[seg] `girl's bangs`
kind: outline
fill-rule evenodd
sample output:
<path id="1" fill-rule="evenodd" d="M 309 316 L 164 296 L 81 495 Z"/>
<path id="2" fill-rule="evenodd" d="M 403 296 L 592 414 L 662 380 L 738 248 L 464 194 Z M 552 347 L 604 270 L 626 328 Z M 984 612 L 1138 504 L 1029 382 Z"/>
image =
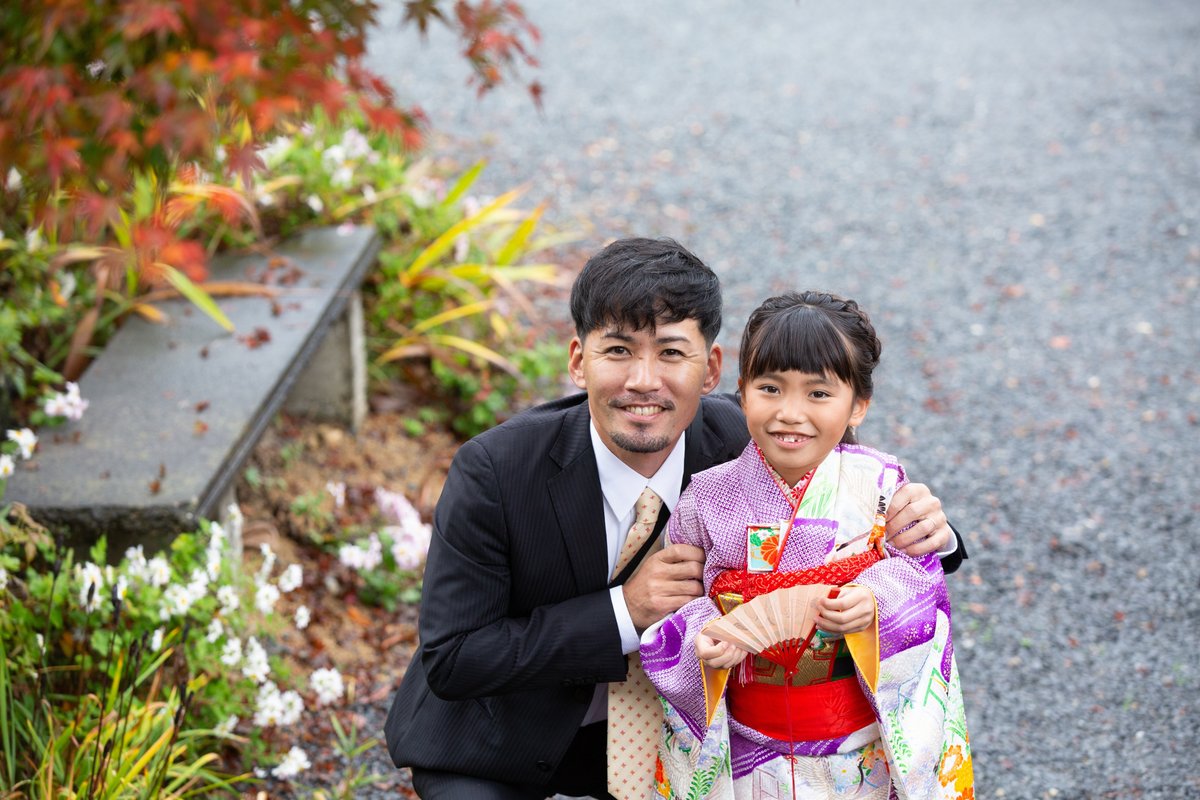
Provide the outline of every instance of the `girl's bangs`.
<path id="1" fill-rule="evenodd" d="M 823 314 L 812 308 L 798 307 L 766 319 L 750 341 L 751 353 L 742 378 L 748 380 L 767 373 L 780 373 L 792 370 L 813 374 L 833 375 L 853 386 L 854 366 L 850 347 L 833 323 Z"/>

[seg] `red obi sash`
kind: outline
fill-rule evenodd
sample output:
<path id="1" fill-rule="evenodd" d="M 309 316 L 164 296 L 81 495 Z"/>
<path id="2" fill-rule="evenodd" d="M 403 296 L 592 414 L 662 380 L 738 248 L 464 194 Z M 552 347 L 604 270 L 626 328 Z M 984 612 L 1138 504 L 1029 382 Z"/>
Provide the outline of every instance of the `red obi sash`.
<path id="1" fill-rule="evenodd" d="M 836 739 L 854 732 L 876 721 L 875 713 L 856 679 L 847 677 L 810 685 L 792 686 L 787 676 L 784 685 L 758 683 L 749 679 L 750 669 L 742 672 L 746 679 L 731 681 L 727 688 L 730 714 L 734 719 L 770 737 L 784 741 L 816 741 Z M 778 589 L 811 584 L 843 585 L 852 581 L 866 568 L 882 559 L 880 552 L 873 548 L 850 557 L 803 570 L 785 572 L 753 573 L 746 570 L 726 570 L 717 575 L 708 594 L 723 608 L 717 597 L 723 594 L 738 594 L 744 602 Z"/>
<path id="2" fill-rule="evenodd" d="M 772 738 L 783 741 L 818 741 L 836 739 L 854 732 L 876 721 L 875 713 L 857 681 L 851 677 L 813 685 L 799 686 L 730 682 L 727 688 L 730 715 L 740 722 Z"/>
<path id="3" fill-rule="evenodd" d="M 722 593 L 741 594 L 743 602 L 778 589 L 801 585 L 822 584 L 840 586 L 850 582 L 861 572 L 883 558 L 878 551 L 871 549 L 850 557 L 807 569 L 786 572 L 752 573 L 745 570 L 726 570 L 718 574 L 710 589 L 709 596 L 715 600 Z"/>

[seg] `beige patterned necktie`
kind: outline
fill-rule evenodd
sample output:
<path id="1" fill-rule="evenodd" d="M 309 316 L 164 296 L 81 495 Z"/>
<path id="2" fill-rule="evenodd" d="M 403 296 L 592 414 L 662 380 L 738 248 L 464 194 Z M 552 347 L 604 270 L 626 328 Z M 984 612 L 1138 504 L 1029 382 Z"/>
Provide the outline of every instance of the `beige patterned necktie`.
<path id="1" fill-rule="evenodd" d="M 607 753 L 608 791 L 619 800 L 646 800 L 653 786 L 657 744 L 661 723 L 661 710 L 656 691 L 643 671 L 639 654 L 633 653 L 628 658 L 628 673 L 626 681 L 608 683 Z M 613 573 L 614 579 L 640 550 L 654 529 L 663 501 L 651 488 L 646 487 L 637 501 L 635 521 L 622 546 Z"/>

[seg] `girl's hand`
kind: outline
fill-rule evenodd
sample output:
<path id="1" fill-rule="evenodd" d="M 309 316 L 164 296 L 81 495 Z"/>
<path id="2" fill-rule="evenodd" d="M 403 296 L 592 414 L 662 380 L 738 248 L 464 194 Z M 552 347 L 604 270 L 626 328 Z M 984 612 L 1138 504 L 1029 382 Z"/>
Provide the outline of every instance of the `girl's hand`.
<path id="1" fill-rule="evenodd" d="M 741 663 L 749 653 L 730 643 L 716 640 L 702 633 L 698 633 L 695 640 L 695 650 L 697 655 L 706 666 L 716 669 L 730 669 Z"/>
<path id="2" fill-rule="evenodd" d="M 818 616 L 816 626 L 823 631 L 842 634 L 857 632 L 868 628 L 875 618 L 876 608 L 873 592 L 863 586 L 849 585 L 841 588 L 837 597 L 824 597 L 817 601 Z"/>

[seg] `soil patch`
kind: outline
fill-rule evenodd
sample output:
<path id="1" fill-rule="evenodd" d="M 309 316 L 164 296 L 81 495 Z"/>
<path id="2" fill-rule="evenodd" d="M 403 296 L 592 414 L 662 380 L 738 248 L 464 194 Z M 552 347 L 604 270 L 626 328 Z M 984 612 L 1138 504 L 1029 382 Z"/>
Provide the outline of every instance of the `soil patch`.
<path id="1" fill-rule="evenodd" d="M 417 643 L 417 605 L 400 603 L 393 612 L 359 600 L 355 576 L 336 558 L 336 545 L 348 536 L 363 535 L 371 531 L 367 512 L 376 487 L 405 494 L 426 520 L 430 520 L 458 441 L 445 431 L 433 431 L 415 435 L 406 428 L 406 416 L 394 411 L 371 412 L 357 434 L 337 426 L 283 415 L 265 432 L 237 486 L 237 496 L 245 518 L 244 537 L 246 569 L 256 571 L 261 562 L 260 545 L 266 542 L 278 556 L 280 567 L 298 562 L 304 571 L 304 585 L 283 597 L 276 609 L 290 619 L 300 604 L 310 608 L 311 622 L 303 632 L 290 625 L 279 635 L 277 654 L 282 656 L 287 670 L 300 676 L 322 667 L 336 667 L 347 684 L 347 703 L 335 707 L 344 727 L 357 726 L 360 743 L 383 735 L 381 722 L 391 695 L 408 666 Z M 332 790 L 332 796 L 413 797 L 408 771 L 391 768 L 381 741 L 363 761 L 383 779 L 344 796 L 337 787 L 346 772 L 327 713 L 307 713 L 302 724 L 281 733 L 280 739 L 304 747 L 313 766 L 299 781 L 305 785 Z M 295 797 L 288 784 L 269 782 L 266 797 Z M 339 507 L 334 498 L 339 484 L 344 487 L 344 503 Z"/>

